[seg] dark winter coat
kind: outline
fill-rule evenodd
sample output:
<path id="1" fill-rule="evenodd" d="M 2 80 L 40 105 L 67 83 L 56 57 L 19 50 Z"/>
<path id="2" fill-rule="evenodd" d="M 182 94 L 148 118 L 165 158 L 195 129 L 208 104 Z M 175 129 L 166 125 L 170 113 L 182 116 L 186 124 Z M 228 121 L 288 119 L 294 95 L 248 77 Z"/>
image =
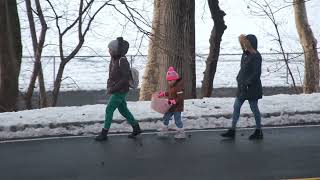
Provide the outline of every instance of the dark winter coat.
<path id="1" fill-rule="evenodd" d="M 261 77 L 261 69 L 262 59 L 261 55 L 257 50 L 257 38 L 253 35 L 248 35 L 244 38 L 248 40 L 249 41 L 244 42 L 240 39 L 241 47 L 250 46 L 257 52 L 252 52 L 246 51 L 242 54 L 241 63 L 241 67 L 237 77 L 238 88 L 237 91 L 237 97 L 246 100 L 254 100 L 261 99 L 262 97 L 262 85 L 260 77 Z M 246 44 L 244 46 L 244 43 L 248 43 Z"/>
<path id="2" fill-rule="evenodd" d="M 111 61 L 109 65 L 109 78 L 107 84 L 107 90 L 108 94 L 119 93 L 126 93 L 129 91 L 129 87 L 130 71 L 130 65 L 125 56 L 128 50 L 129 46 L 129 45 L 125 46 L 119 46 L 118 52 L 122 52 L 121 53 L 115 56 L 111 57 Z"/>
<path id="3" fill-rule="evenodd" d="M 184 84 L 182 79 L 181 78 L 176 81 L 176 82 L 173 86 L 168 88 L 168 90 L 165 94 L 168 98 L 170 100 L 175 100 L 176 102 L 176 104 L 171 107 L 168 112 L 183 112 L 184 110 Z"/>
<path id="4" fill-rule="evenodd" d="M 109 78 L 107 84 L 108 94 L 119 93 L 127 93 L 129 90 L 129 83 L 130 71 L 130 67 L 129 63 L 125 57 L 119 58 L 114 58 L 112 57 L 109 67 Z M 119 62 L 120 60 L 120 64 Z"/>

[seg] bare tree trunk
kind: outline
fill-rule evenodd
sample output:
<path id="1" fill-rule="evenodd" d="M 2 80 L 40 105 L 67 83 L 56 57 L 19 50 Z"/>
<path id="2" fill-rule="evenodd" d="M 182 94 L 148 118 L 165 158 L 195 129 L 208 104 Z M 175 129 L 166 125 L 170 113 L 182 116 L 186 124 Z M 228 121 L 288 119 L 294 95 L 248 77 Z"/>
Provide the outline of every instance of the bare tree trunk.
<path id="1" fill-rule="evenodd" d="M 47 29 L 47 25 L 44 18 L 40 4 L 39 0 L 34 1 L 36 2 L 37 14 L 39 18 L 41 23 L 41 27 L 42 27 L 39 39 L 39 43 L 38 43 L 35 25 L 34 18 L 32 12 L 31 0 L 25 0 L 26 4 L 29 23 L 32 40 L 34 52 L 35 60 L 32 74 L 27 92 L 25 96 L 25 101 L 27 110 L 28 109 L 32 109 L 32 98 L 35 86 L 36 78 L 38 77 L 39 86 L 40 92 L 40 101 L 41 99 L 40 107 L 46 107 L 47 105 L 47 100 L 43 74 L 41 62 L 41 58 L 42 50 L 44 45 L 45 37 Z"/>
<path id="2" fill-rule="evenodd" d="M 158 84 L 159 78 L 159 62 L 158 64 L 159 49 L 158 51 L 161 36 L 160 33 L 160 19 L 163 6 L 163 1 L 161 0 L 155 0 L 154 3 L 153 19 L 152 26 L 152 31 L 151 36 L 149 42 L 148 57 L 148 61 L 144 73 L 142 85 L 140 91 L 140 95 L 139 100 L 141 101 L 150 100 L 153 93 L 157 91 Z"/>
<path id="3" fill-rule="evenodd" d="M 211 34 L 209 42 L 210 42 L 210 48 L 208 57 L 206 63 L 206 68 L 204 73 L 204 77 L 202 83 L 202 97 L 210 97 L 212 93 L 213 87 L 213 83 L 217 67 L 220 51 L 220 45 L 224 31 L 228 28 L 225 24 L 224 17 L 226 15 L 225 12 L 220 9 L 218 0 L 208 0 L 208 2 L 212 18 L 213 18 L 214 24 Z"/>
<path id="4" fill-rule="evenodd" d="M 304 52 L 305 64 L 304 81 L 304 85 L 303 89 L 304 93 L 313 93 L 318 91 L 319 89 L 319 60 L 317 50 L 317 41 L 315 38 L 311 28 L 308 22 L 307 13 L 304 0 L 294 0 L 294 10 L 296 26 L 299 36 L 301 45 L 302 45 Z"/>
<path id="5" fill-rule="evenodd" d="M 168 0 L 164 5 L 164 11 L 161 18 L 161 22 L 163 22 L 163 25 L 159 27 L 163 37 L 163 39 L 160 44 L 160 50 L 159 61 L 160 69 L 159 78 L 160 89 L 167 89 L 166 73 L 169 66 L 174 66 L 179 74 L 183 79 L 185 83 L 185 89 L 184 93 L 186 98 L 196 98 L 195 70 L 195 21 L 194 17 L 195 9 L 195 0 Z"/>
<path id="6" fill-rule="evenodd" d="M 55 82 L 54 83 L 53 97 L 52 101 L 52 105 L 53 107 L 56 106 L 58 99 L 58 97 L 60 90 L 63 74 L 63 73 L 66 63 L 62 62 L 61 62 L 59 67 Z"/>
<path id="7" fill-rule="evenodd" d="M 13 111 L 17 110 L 16 104 L 19 92 L 18 84 L 22 53 L 21 37 L 20 30 L 20 26 L 18 14 L 16 0 L 1 0 L 0 3 L 0 112 Z"/>
<path id="8" fill-rule="evenodd" d="M 34 64 L 32 75 L 30 79 L 30 82 L 26 93 L 24 97 L 27 110 L 28 109 L 32 109 L 32 97 L 35 86 L 35 84 L 38 73 L 37 71 L 39 66 L 37 63 L 37 61 L 35 61 Z M 26 0 L 26 6 L 28 18 L 31 35 L 33 46 L 33 50 L 35 51 L 37 47 L 37 42 L 36 31 L 35 27 L 34 18 L 32 12 L 32 7 L 31 2 L 30 0 Z"/>

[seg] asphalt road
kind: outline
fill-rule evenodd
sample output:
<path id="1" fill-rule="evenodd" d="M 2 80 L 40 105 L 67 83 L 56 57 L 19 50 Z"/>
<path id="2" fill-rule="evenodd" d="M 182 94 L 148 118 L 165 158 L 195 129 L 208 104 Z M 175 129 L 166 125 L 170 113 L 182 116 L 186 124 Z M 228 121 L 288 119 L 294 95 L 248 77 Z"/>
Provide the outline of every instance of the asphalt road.
<path id="1" fill-rule="evenodd" d="M 53 139 L 30 141 L 0 143 L 0 180 L 130 180 L 200 180 L 204 179 L 213 180 L 221 180 L 225 179 L 236 180 L 262 180 L 316 177 L 320 177 L 320 127 L 298 127 L 294 128 L 265 129 L 265 139 L 261 141 L 249 141 L 247 138 L 253 130 L 239 130 L 236 140 L 223 140 L 219 135 L 220 131 L 189 132 L 189 137 L 184 141 L 177 141 L 172 138 L 160 139 L 154 134 L 143 135 L 134 141 L 124 136 L 111 136 L 107 142 L 101 143 L 96 142 L 90 137 L 59 139 Z"/>

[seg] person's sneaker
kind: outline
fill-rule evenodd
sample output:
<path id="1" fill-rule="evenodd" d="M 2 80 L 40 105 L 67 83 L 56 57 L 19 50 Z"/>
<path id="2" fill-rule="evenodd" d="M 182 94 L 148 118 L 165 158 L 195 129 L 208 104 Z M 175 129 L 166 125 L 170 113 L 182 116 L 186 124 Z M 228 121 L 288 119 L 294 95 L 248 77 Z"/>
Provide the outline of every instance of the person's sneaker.
<path id="1" fill-rule="evenodd" d="M 253 134 L 249 136 L 249 140 L 259 140 L 263 139 L 263 134 L 261 129 L 256 129 Z"/>
<path id="2" fill-rule="evenodd" d="M 233 138 L 231 139 L 235 138 L 235 129 L 230 129 L 226 132 L 221 134 L 222 137 L 227 138 Z"/>
<path id="3" fill-rule="evenodd" d="M 175 135 L 174 138 L 177 139 L 185 139 L 186 137 L 185 131 L 183 129 L 179 129 Z"/>
<path id="4" fill-rule="evenodd" d="M 163 137 L 167 137 L 169 134 L 168 126 L 164 126 L 160 128 L 158 133 L 157 134 L 158 136 Z"/>
<path id="5" fill-rule="evenodd" d="M 109 138 L 107 136 L 108 134 L 108 129 L 103 128 L 101 131 L 95 138 L 96 141 L 105 141 Z"/>
<path id="6" fill-rule="evenodd" d="M 129 137 L 127 138 L 136 138 L 140 133 L 141 135 L 142 131 L 140 128 L 139 124 L 134 125 L 132 126 L 133 130 L 133 132 L 127 136 Z"/>

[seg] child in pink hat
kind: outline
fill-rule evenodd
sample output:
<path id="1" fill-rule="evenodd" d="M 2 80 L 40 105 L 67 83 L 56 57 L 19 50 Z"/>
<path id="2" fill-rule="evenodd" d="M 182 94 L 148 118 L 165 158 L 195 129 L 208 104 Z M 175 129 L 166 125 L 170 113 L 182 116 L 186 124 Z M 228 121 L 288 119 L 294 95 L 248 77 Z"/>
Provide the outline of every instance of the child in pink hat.
<path id="1" fill-rule="evenodd" d="M 182 139 L 186 137 L 183 127 L 183 124 L 181 120 L 181 113 L 183 112 L 184 108 L 184 85 L 182 80 L 183 79 L 179 77 L 179 74 L 175 71 L 174 67 L 169 67 L 166 77 L 167 80 L 169 85 L 168 90 L 165 92 L 161 92 L 159 93 L 159 97 L 168 97 L 168 103 L 172 105 L 172 107 L 167 111 L 169 112 L 165 113 L 163 119 L 164 125 L 165 126 L 160 129 L 159 136 L 167 136 L 168 134 L 168 128 L 169 122 L 172 118 L 173 115 L 174 117 L 175 123 L 178 129 L 177 134 L 176 132 L 175 138 L 180 139 Z"/>

